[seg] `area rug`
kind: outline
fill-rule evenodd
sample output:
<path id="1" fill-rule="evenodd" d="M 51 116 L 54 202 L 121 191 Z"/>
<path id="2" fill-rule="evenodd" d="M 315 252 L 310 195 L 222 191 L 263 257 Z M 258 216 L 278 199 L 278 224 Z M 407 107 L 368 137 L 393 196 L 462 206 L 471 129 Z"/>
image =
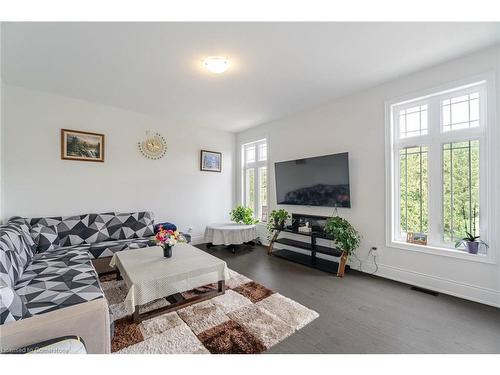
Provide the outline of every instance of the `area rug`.
<path id="1" fill-rule="evenodd" d="M 284 296 L 269 289 L 230 269 L 230 279 L 226 281 L 226 294 L 138 323 L 133 322 L 123 303 L 127 292 L 126 286 L 123 280 L 119 281 L 108 276 L 101 278 L 101 284 L 111 310 L 111 318 L 114 322 L 114 336 L 112 340 L 112 352 L 118 354 L 196 354 L 200 353 L 225 354 L 252 354 L 264 352 L 314 320 L 319 316 L 316 312 Z M 183 293 L 185 298 L 217 288 L 215 283 Z M 170 304 L 162 298 L 141 307 L 142 312 Z"/>

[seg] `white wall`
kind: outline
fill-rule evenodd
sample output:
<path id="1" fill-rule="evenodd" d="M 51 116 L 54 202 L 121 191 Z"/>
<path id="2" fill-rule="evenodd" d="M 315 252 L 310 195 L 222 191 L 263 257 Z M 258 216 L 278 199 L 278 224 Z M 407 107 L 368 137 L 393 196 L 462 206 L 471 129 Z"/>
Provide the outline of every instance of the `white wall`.
<path id="1" fill-rule="evenodd" d="M 0 23 L 0 225 L 2 222 L 4 207 L 4 187 L 3 164 L 4 160 L 3 155 L 3 122 L 2 97 L 3 81 L 1 73 L 2 69 L 2 65 L 1 63 L 2 59 L 1 36 L 2 27 L 2 23 Z"/>
<path id="2" fill-rule="evenodd" d="M 340 215 L 349 219 L 364 237 L 357 255 L 362 259 L 367 259 L 369 247 L 377 246 L 379 250 L 379 275 L 500 307 L 500 269 L 498 264 L 488 264 L 447 257 L 385 247 L 385 131 L 384 102 L 393 98 L 487 72 L 495 72 L 497 79 L 497 99 L 500 99 L 500 84 L 498 77 L 500 70 L 500 50 L 497 46 L 396 80 L 374 88 L 343 98 L 315 109 L 282 119 L 237 134 L 238 144 L 265 137 L 269 139 L 270 175 L 270 201 L 271 209 L 276 207 L 274 172 L 273 162 L 332 153 L 349 152 L 352 209 L 339 209 Z M 292 212 L 331 215 L 331 208 L 282 206 Z M 373 271 L 373 265 L 370 259 L 364 266 L 364 271 Z M 236 176 L 236 182 L 240 191 L 240 177 Z M 352 265 L 357 268 L 357 263 L 353 260 Z M 499 252 L 496 247 L 489 250 Z M 500 228 L 493 228 L 497 234 Z"/>
<path id="3" fill-rule="evenodd" d="M 234 158 L 235 134 L 181 124 L 172 124 L 138 113 L 7 85 L 3 85 L 3 92 L 5 205 L 3 214 L 5 219 L 14 215 L 29 217 L 37 216 L 77 214 L 91 212 L 153 210 L 158 221 L 173 221 L 184 231 L 193 226 L 193 235 L 198 239 L 202 236 L 206 223 L 227 220 L 234 199 Z M 60 128 L 92 131 L 105 134 L 105 163 L 60 160 Z M 165 158 L 158 160 L 148 160 L 139 153 L 137 143 L 144 138 L 146 130 L 157 131 L 166 137 L 168 149 Z M 223 152 L 223 173 L 203 172 L 199 171 L 199 155 L 201 148 Z"/>

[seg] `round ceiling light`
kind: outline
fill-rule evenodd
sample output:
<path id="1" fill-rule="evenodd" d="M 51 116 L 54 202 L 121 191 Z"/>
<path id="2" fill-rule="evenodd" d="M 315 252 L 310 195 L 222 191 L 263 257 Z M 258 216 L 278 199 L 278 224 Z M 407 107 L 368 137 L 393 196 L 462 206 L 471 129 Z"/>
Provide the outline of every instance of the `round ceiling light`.
<path id="1" fill-rule="evenodd" d="M 229 67 L 229 60 L 225 57 L 215 56 L 211 56 L 213 57 L 207 57 L 203 62 L 204 67 L 211 72 L 216 74 L 220 74 L 225 72 Z"/>

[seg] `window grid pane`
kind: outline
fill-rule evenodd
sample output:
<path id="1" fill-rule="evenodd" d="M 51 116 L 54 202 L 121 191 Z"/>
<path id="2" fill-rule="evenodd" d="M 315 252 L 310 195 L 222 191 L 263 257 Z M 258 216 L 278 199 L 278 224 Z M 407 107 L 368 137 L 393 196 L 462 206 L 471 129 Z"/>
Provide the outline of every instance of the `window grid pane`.
<path id="1" fill-rule="evenodd" d="M 259 161 L 263 161 L 267 160 L 267 144 L 265 143 L 260 143 L 258 147 L 258 159 Z"/>
<path id="2" fill-rule="evenodd" d="M 255 197 L 256 199 L 255 192 L 255 168 L 251 168 L 246 170 L 246 176 L 245 180 L 246 184 L 245 189 L 245 198 L 246 200 L 245 205 L 253 210 L 255 209 Z"/>
<path id="3" fill-rule="evenodd" d="M 427 161 L 428 155 L 428 149 L 426 145 L 419 147 L 414 147 L 404 148 L 400 150 L 400 234 L 411 232 L 428 234 L 428 165 Z"/>
<path id="4" fill-rule="evenodd" d="M 474 93 L 451 98 L 442 101 L 443 132 L 446 132 L 456 130 L 478 127 L 480 118 L 479 113 L 479 92 Z"/>
<path id="5" fill-rule="evenodd" d="M 259 179 L 260 209 L 260 220 L 265 222 L 266 220 L 267 222 L 268 203 L 267 194 L 267 167 L 262 167 L 260 168 L 259 169 Z"/>
<path id="6" fill-rule="evenodd" d="M 247 163 L 251 163 L 255 162 L 256 158 L 255 159 L 256 148 L 254 144 L 253 145 L 249 145 L 245 147 L 245 164 Z"/>
<path id="7" fill-rule="evenodd" d="M 444 242 L 454 242 L 466 236 L 466 231 L 474 235 L 479 235 L 479 141 L 476 140 L 461 142 L 447 143 L 442 146 L 443 158 L 443 216 Z"/>
<path id="8" fill-rule="evenodd" d="M 428 117 L 427 104 L 423 105 L 417 106 L 411 108 L 405 109 L 399 111 L 399 130 L 400 138 L 405 138 L 424 135 L 428 134 Z"/>

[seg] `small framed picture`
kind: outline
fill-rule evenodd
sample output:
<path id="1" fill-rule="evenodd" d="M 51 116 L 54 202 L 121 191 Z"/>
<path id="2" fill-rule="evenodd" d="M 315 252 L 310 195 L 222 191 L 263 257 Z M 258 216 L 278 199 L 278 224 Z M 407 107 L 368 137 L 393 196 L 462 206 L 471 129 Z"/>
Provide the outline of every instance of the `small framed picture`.
<path id="1" fill-rule="evenodd" d="M 412 243 L 424 245 L 427 245 L 427 235 L 423 233 L 419 233 L 409 232 L 407 234 L 407 242 Z"/>
<path id="2" fill-rule="evenodd" d="M 68 160 L 104 162 L 104 144 L 105 138 L 104 134 L 94 133 L 65 129 L 61 129 L 61 159 Z"/>
<path id="3" fill-rule="evenodd" d="M 222 168 L 222 153 L 213 151 L 201 150 L 200 163 L 200 170 L 202 171 L 221 172 Z"/>

